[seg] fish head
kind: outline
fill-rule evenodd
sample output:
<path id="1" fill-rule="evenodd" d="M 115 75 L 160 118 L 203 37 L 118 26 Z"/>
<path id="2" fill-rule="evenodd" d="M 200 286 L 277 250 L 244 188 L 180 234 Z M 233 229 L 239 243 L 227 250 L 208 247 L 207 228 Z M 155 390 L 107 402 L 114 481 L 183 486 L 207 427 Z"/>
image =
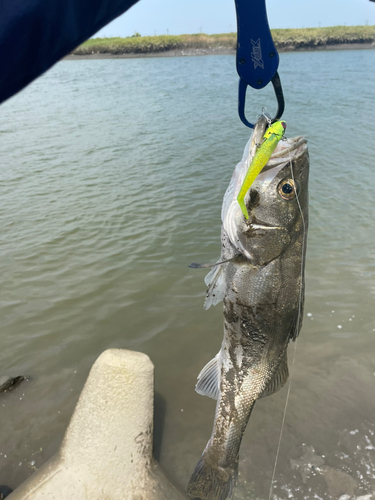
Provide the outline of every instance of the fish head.
<path id="1" fill-rule="evenodd" d="M 302 138 L 288 139 L 289 147 L 285 144 L 279 149 L 275 150 L 276 155 L 255 180 L 245 198 L 245 203 L 250 219 L 245 218 L 238 204 L 234 199 L 224 200 L 222 217 L 224 229 L 236 250 L 250 260 L 253 265 L 260 266 L 265 265 L 275 259 L 283 253 L 301 237 L 301 233 L 307 229 L 308 178 L 309 168 L 309 161 L 306 140 Z M 233 179 L 235 187 L 228 194 L 233 198 L 236 194 L 236 186 L 240 184 L 242 176 L 247 174 L 238 170 L 236 179 L 236 170 Z"/>

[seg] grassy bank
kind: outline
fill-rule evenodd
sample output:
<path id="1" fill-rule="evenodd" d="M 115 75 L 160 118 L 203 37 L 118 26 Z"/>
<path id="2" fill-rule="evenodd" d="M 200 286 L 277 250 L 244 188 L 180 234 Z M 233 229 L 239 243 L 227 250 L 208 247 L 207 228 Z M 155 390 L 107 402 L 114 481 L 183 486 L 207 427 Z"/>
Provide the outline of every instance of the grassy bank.
<path id="1" fill-rule="evenodd" d="M 168 35 L 120 38 L 101 38 L 91 39 L 85 42 L 73 52 L 73 54 L 82 55 L 97 53 L 128 54 L 144 54 L 187 49 L 210 49 L 218 47 L 227 48 L 235 48 L 236 42 L 236 36 L 233 32 L 229 34 L 209 35 L 202 34 L 184 35 Z"/>
<path id="2" fill-rule="evenodd" d="M 177 50 L 203 49 L 216 51 L 222 49 L 236 50 L 236 33 L 227 34 L 208 35 L 202 34 L 184 35 L 138 36 L 123 38 L 97 38 L 88 40 L 72 52 L 76 55 L 105 54 L 149 54 Z M 316 48 L 341 44 L 366 44 L 375 42 L 375 26 L 337 26 L 326 28 L 284 29 L 271 30 L 273 37 L 278 50 L 299 50 Z"/>
<path id="3" fill-rule="evenodd" d="M 366 44 L 375 42 L 375 26 L 334 26 L 336 27 L 320 28 L 290 29 L 278 29 L 272 30 L 272 35 L 277 49 L 282 50 L 291 48 L 295 50 L 307 48 L 312 48 L 322 46 L 328 46 L 344 44 Z"/>

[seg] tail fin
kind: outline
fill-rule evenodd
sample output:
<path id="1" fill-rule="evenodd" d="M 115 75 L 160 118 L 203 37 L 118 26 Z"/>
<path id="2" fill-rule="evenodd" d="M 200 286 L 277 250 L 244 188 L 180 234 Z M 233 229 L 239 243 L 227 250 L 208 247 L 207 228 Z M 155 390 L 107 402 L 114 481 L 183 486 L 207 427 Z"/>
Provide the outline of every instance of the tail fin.
<path id="1" fill-rule="evenodd" d="M 196 467 L 190 479 L 187 489 L 187 494 L 195 500 L 231 500 L 237 480 L 238 470 L 238 459 L 233 468 L 224 468 L 211 463 L 203 454 Z"/>

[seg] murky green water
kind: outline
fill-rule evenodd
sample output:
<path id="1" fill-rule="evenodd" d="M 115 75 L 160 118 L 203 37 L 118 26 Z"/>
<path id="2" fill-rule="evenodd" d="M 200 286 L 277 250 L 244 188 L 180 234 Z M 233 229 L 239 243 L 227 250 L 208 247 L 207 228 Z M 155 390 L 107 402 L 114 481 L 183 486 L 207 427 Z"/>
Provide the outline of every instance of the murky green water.
<path id="1" fill-rule="evenodd" d="M 239 122 L 236 111 L 237 83 L 233 56 L 114 60 L 64 61 L 0 109 L 1 334 L 0 376 L 26 374 L 32 377 L 15 391 L 0 396 L 0 483 L 15 487 L 56 452 L 91 365 L 104 349 L 115 347 L 144 351 L 156 366 L 155 454 L 174 481 L 183 488 L 210 436 L 215 402 L 194 393 L 195 378 L 205 363 L 217 353 L 222 339 L 221 307 L 203 311 L 204 271 L 188 269 L 190 261 L 212 262 L 219 254 L 220 210 L 223 194 L 248 138 L 248 130 Z M 276 473 L 275 498 L 338 498 L 343 494 L 357 496 L 375 492 L 375 173 L 374 168 L 375 50 L 282 54 L 280 69 L 287 105 L 288 136 L 307 134 L 311 158 L 310 207 L 305 318 L 296 351 L 291 392 Z M 235 499 L 268 498 L 287 390 L 257 402 L 241 448 L 240 480 Z M 272 91 L 248 92 L 249 116 L 256 115 L 264 104 L 272 111 L 275 106 Z"/>

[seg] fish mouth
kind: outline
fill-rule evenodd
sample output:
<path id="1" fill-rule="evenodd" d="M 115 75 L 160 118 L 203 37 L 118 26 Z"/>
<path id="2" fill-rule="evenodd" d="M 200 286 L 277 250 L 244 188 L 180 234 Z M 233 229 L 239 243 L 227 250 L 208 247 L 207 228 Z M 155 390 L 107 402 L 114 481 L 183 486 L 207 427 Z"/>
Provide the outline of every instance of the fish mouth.
<path id="1" fill-rule="evenodd" d="M 249 226 L 253 229 L 263 229 L 267 230 L 272 229 L 281 229 L 281 227 L 279 226 L 275 226 L 267 224 L 262 224 L 250 223 Z"/>
<path id="2" fill-rule="evenodd" d="M 247 224 L 250 228 L 255 229 L 281 229 L 281 227 L 280 226 L 276 226 L 270 223 L 264 221 L 258 220 L 254 217 L 253 216 L 252 221 L 247 222 Z"/>

